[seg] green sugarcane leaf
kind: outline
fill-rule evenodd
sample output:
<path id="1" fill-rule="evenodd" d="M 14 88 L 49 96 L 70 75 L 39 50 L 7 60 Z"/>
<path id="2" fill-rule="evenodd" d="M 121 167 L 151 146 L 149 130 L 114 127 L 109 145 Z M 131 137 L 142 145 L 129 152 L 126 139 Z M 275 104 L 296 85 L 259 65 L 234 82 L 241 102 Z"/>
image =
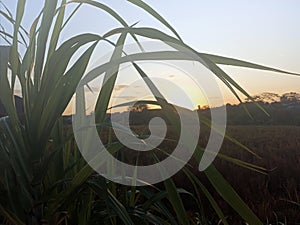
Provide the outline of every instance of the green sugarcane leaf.
<path id="1" fill-rule="evenodd" d="M 44 146 L 48 139 L 50 134 L 49 131 L 51 131 L 53 126 L 58 118 L 60 117 L 66 108 L 71 99 L 82 76 L 83 76 L 93 51 L 97 44 L 96 42 L 84 52 L 81 56 L 61 79 L 57 87 L 55 92 L 53 92 L 49 99 L 49 101 L 46 105 L 42 113 L 41 118 L 41 123 L 39 127 L 38 134 L 38 139 L 40 142 L 38 146 Z"/>
<path id="2" fill-rule="evenodd" d="M 195 188 L 197 192 L 197 190 L 199 186 L 201 190 L 209 201 L 211 205 L 212 206 L 219 217 L 224 225 L 228 225 L 228 223 L 224 214 L 213 197 L 208 190 L 202 183 L 189 169 L 185 168 L 183 170 L 184 172 L 192 183 L 195 185 L 197 185 Z"/>
<path id="3" fill-rule="evenodd" d="M 178 39 L 182 41 L 181 37 L 179 35 L 173 27 L 158 13 L 151 7 L 147 4 L 144 2 L 140 0 L 127 0 L 131 3 L 141 8 L 147 12 L 168 28 L 175 34 Z"/>
<path id="4" fill-rule="evenodd" d="M 99 94 L 98 97 L 95 108 L 96 122 L 96 123 L 100 123 L 104 122 L 105 117 L 107 109 L 109 105 L 109 103 L 115 84 L 115 82 L 117 78 L 119 70 L 120 64 L 114 64 L 115 61 L 121 57 L 123 52 L 123 48 L 122 47 L 125 41 L 126 37 L 126 32 L 119 37 L 116 46 L 117 47 L 113 53 L 110 60 L 113 66 L 109 68 L 107 72 L 105 74 L 103 80 L 103 85 Z"/>
<path id="5" fill-rule="evenodd" d="M 11 224 L 16 225 L 25 225 L 25 223 L 13 213 L 8 210 L 0 204 L 0 212 Z"/>
<path id="6" fill-rule="evenodd" d="M 240 197 L 239 196 L 234 190 L 231 186 L 224 178 L 216 168 L 212 165 L 211 164 L 204 172 L 209 180 L 216 190 L 233 209 L 249 224 L 261 225 L 263 224 Z"/>
<path id="7" fill-rule="evenodd" d="M 36 62 L 34 66 L 34 84 L 36 93 L 39 91 L 40 87 L 40 83 L 42 76 L 45 59 L 46 50 L 47 46 L 47 42 L 49 38 L 50 29 L 53 22 L 57 4 L 58 0 L 46 0 L 43 7 L 43 12 L 41 20 L 41 23 L 37 39 L 36 56 Z"/>
<path id="8" fill-rule="evenodd" d="M 46 58 L 50 58 L 50 57 L 55 50 L 57 46 L 58 41 L 61 33 L 62 27 L 63 22 L 65 13 L 65 8 L 66 0 L 62 0 L 61 5 L 61 6 L 59 9 L 55 24 L 53 30 L 49 46 L 48 51 L 48 57 Z"/>
<path id="9" fill-rule="evenodd" d="M 265 70 L 280 73 L 282 73 L 290 75 L 294 75 L 299 76 L 300 74 L 277 69 L 275 68 L 265 66 L 249 62 L 237 59 L 231 58 L 216 55 L 201 53 L 199 53 L 209 59 L 216 64 L 227 65 L 232 66 L 250 68 L 252 69 Z"/>
<path id="10" fill-rule="evenodd" d="M 189 223 L 189 222 L 182 200 L 172 179 L 168 179 L 164 181 L 164 183 L 166 190 L 168 193 L 168 199 L 172 205 L 174 210 L 175 211 L 177 216 L 180 223 L 180 224 L 185 225 L 185 224 L 188 225 Z"/>

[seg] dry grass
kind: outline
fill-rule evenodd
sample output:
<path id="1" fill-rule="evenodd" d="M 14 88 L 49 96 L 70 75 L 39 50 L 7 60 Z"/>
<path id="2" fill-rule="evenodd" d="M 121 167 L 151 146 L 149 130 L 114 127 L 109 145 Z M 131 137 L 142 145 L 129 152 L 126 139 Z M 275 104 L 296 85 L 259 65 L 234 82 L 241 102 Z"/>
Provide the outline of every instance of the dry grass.
<path id="1" fill-rule="evenodd" d="M 300 209 L 299 205 L 293 204 L 289 201 L 300 203 L 300 127 L 294 126 L 229 126 L 228 133 L 262 157 L 261 159 L 256 158 L 245 152 L 238 147 L 226 140 L 223 144 L 221 151 L 223 153 L 254 164 L 262 166 L 269 170 L 267 175 L 260 174 L 238 166 L 221 159 L 215 161 L 216 166 L 222 173 L 256 214 L 264 221 L 268 220 L 272 222 L 287 220 L 288 224 L 300 224 Z M 224 210 L 231 214 L 232 210 L 228 208 Z"/>
<path id="2" fill-rule="evenodd" d="M 266 168 L 268 172 L 267 176 L 239 166 L 220 158 L 215 159 L 214 164 L 255 213 L 264 221 L 274 222 L 279 221 L 284 222 L 285 220 L 290 224 L 295 224 L 300 223 L 299 206 L 290 202 L 300 203 L 300 126 L 228 126 L 227 133 L 248 147 L 261 157 L 260 159 L 250 154 L 228 140 L 225 140 L 222 146 L 221 153 Z M 215 197 L 222 208 L 225 214 L 232 222 L 240 220 L 233 210 L 215 193 Z M 181 172 L 174 177 L 177 186 L 192 191 L 191 185 L 185 176 Z M 208 129 L 202 127 L 201 138 L 199 144 L 204 147 L 208 139 Z M 136 159 L 137 153 L 126 149 L 125 160 L 133 163 Z M 163 142 L 160 147 L 170 152 L 172 148 L 176 145 L 176 142 Z M 137 133 L 142 134 L 148 133 L 146 126 L 134 126 L 133 128 Z M 209 187 L 209 183 L 205 181 L 205 177 L 201 173 L 197 172 L 197 166 L 190 162 L 194 167 L 194 171 L 205 184 Z M 144 155 L 144 159 L 140 155 L 139 159 L 142 164 L 150 164 L 150 155 Z M 206 213 L 212 219 L 209 205 L 206 206 L 207 202 L 203 200 L 204 208 L 208 209 Z M 193 204 L 187 201 L 187 208 L 193 211 Z M 168 137 L 172 138 L 172 132 L 169 128 Z"/>

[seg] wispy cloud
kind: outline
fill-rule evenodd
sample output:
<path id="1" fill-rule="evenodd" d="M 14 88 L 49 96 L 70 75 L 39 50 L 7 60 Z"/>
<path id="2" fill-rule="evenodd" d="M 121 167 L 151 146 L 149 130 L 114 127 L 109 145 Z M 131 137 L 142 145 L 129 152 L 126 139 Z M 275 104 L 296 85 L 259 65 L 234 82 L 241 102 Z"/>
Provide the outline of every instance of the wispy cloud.
<path id="1" fill-rule="evenodd" d="M 130 85 L 116 85 L 114 88 L 115 91 L 119 91 L 123 89 L 128 87 Z"/>

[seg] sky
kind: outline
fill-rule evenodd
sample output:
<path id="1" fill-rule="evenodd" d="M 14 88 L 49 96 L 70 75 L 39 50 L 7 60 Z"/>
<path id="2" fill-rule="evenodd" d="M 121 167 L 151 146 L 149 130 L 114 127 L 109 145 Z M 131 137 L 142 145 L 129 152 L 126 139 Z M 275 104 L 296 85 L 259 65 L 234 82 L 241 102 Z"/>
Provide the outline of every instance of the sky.
<path id="1" fill-rule="evenodd" d="M 167 20 L 176 30 L 185 42 L 197 51 L 231 57 L 285 70 L 300 73 L 300 28 L 300 0 L 254 0 L 250 1 L 222 0 L 201 1 L 197 0 L 184 1 L 172 0 L 145 0 L 149 4 Z M 252 95 L 264 92 L 275 92 L 281 94 L 292 91 L 300 92 L 300 77 L 286 75 L 249 69 L 245 69 L 222 66 L 224 70 Z M 109 16 L 92 7 L 84 6 L 73 19 L 62 35 L 62 40 L 78 33 L 89 32 L 103 34 L 109 30 L 120 25 Z M 151 26 L 170 34 L 169 30 L 140 9 L 123 0 L 106 0 L 100 1 L 112 7 L 131 25 L 139 21 L 138 26 Z M 39 11 L 43 1 L 27 0 L 27 6 L 23 25 L 28 28 Z M 236 103 L 237 101 L 229 91 L 220 83 L 225 102 Z M 16 0 L 1 0 L 4 4 L 14 11 Z M 197 98 L 198 94 L 194 93 L 192 100 L 194 105 L 207 103 Z M 108 51 L 107 45 L 97 51 L 102 55 Z M 176 80 L 176 76 L 166 73 L 165 79 Z M 187 83 L 189 91 L 190 82 L 178 79 L 179 83 Z M 119 87 L 128 87 L 122 80 Z M 134 95 L 132 91 L 127 96 Z M 169 94 L 176 97 L 176 93 Z M 0 24 L 5 24 L 2 19 Z"/>

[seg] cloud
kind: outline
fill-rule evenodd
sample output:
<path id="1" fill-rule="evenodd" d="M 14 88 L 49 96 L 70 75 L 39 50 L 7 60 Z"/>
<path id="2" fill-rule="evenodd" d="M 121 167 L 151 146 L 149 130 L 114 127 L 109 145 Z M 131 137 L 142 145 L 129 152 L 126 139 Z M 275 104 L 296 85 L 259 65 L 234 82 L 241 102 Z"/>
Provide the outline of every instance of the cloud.
<path id="1" fill-rule="evenodd" d="M 115 91 L 119 91 L 123 89 L 128 87 L 130 85 L 116 85 L 114 88 Z"/>

